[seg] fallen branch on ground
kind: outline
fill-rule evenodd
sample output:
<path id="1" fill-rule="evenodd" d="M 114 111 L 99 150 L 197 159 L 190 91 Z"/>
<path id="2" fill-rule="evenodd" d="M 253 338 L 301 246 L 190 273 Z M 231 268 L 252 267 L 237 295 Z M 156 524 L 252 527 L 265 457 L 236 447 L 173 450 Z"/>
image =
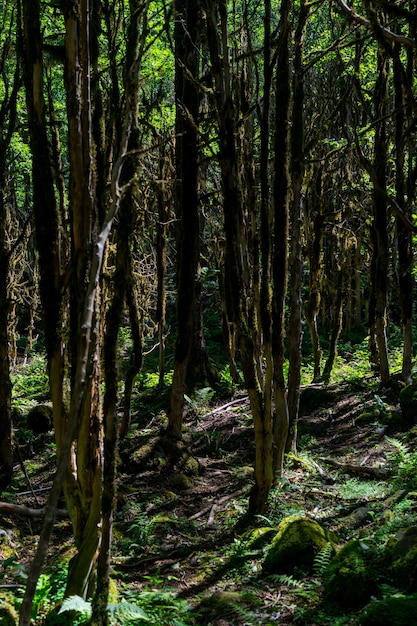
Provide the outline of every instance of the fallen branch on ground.
<path id="1" fill-rule="evenodd" d="M 329 458 L 318 457 L 320 458 L 318 460 L 322 462 L 342 470 L 348 473 L 351 473 L 359 475 L 370 475 L 376 478 L 383 479 L 387 479 L 387 473 L 384 469 L 372 467 L 364 466 L 359 466 L 354 464 L 346 463 L 342 463 Z"/>
<path id="2" fill-rule="evenodd" d="M 22 505 L 8 503 L 4 502 L 0 502 L 0 514 L 6 515 L 15 514 L 26 517 L 35 518 L 40 518 L 44 517 L 45 513 L 45 508 L 36 509 Z M 61 509 L 56 510 L 57 515 L 63 517 L 68 517 L 68 511 Z"/>

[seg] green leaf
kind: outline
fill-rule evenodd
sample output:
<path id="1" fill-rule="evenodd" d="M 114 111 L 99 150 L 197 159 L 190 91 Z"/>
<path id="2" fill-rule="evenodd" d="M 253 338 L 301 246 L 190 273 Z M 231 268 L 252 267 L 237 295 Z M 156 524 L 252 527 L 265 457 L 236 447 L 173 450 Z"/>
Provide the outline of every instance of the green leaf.
<path id="1" fill-rule="evenodd" d="M 81 597 L 76 595 L 66 598 L 63 602 L 59 614 L 70 611 L 74 611 L 80 613 L 85 616 L 90 617 L 92 612 L 91 603 L 86 601 Z"/>

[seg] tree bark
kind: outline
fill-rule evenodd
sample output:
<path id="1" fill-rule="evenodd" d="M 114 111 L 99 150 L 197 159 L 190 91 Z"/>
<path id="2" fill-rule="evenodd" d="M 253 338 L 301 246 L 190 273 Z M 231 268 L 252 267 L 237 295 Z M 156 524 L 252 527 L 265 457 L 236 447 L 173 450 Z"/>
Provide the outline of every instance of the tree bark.
<path id="1" fill-rule="evenodd" d="M 302 251 L 302 226 L 304 207 L 305 148 L 304 143 L 304 89 L 303 50 L 305 29 L 310 12 L 310 3 L 302 0 L 298 16 L 295 38 L 292 108 L 291 143 L 291 169 L 292 201 L 290 205 L 290 221 L 291 225 L 290 248 L 290 287 L 289 357 L 288 390 L 288 409 L 289 427 L 285 450 L 296 450 L 297 438 L 297 428 L 300 394 L 301 366 L 302 316 L 302 272 L 303 268 Z"/>
<path id="2" fill-rule="evenodd" d="M 250 402 L 254 425 L 255 443 L 255 484 L 250 494 L 249 509 L 250 513 L 260 513 L 265 511 L 268 496 L 272 483 L 273 476 L 272 463 L 272 416 L 265 403 L 265 397 L 258 378 L 257 357 L 259 349 L 254 346 L 255 331 L 249 325 L 251 318 L 247 309 L 248 298 L 252 297 L 248 290 L 249 286 L 248 263 L 248 234 L 246 230 L 241 191 L 239 186 L 238 163 L 235 132 L 236 124 L 236 115 L 232 92 L 227 21 L 227 3 L 223 0 L 213 3 L 203 2 L 206 18 L 207 38 L 214 84 L 216 103 L 219 146 L 219 157 L 222 185 L 225 243 L 224 270 L 225 315 L 227 323 L 231 328 L 235 329 L 244 379 Z"/>
<path id="3" fill-rule="evenodd" d="M 393 73 L 395 96 L 395 159 L 396 181 L 396 203 L 409 218 L 412 200 L 415 196 L 414 185 L 406 185 L 406 153 L 410 162 L 412 161 L 410 140 L 406 139 L 407 129 L 412 123 L 410 107 L 407 102 L 407 86 L 404 81 L 411 78 L 414 74 L 414 51 L 408 52 L 408 77 L 406 77 L 401 64 L 399 47 L 395 46 L 394 51 Z M 405 384 L 412 384 L 412 366 L 413 348 L 412 344 L 413 310 L 413 279 L 412 275 L 413 259 L 412 232 L 400 216 L 396 216 L 396 230 L 398 261 L 398 282 L 403 338 L 402 379 Z"/>
<path id="4" fill-rule="evenodd" d="M 375 179 L 373 189 L 374 227 L 374 248 L 373 253 L 375 261 L 374 269 L 374 275 L 372 276 L 375 308 L 370 314 L 370 319 L 374 320 L 370 328 L 370 334 L 374 336 L 378 354 L 378 359 L 381 381 L 383 385 L 389 383 L 390 377 L 386 331 L 388 258 L 388 240 L 386 174 L 388 156 L 387 149 L 386 122 L 386 102 L 388 61 L 385 47 L 379 44 L 378 49 L 378 72 L 374 94 L 375 117 L 374 162 Z"/>
<path id="5" fill-rule="evenodd" d="M 199 95 L 196 85 L 199 63 L 199 11 L 198 3 L 192 0 L 175 0 L 175 28 L 176 74 L 175 82 L 176 96 L 176 207 L 178 225 L 178 259 L 177 322 L 178 326 L 168 425 L 167 431 L 170 436 L 180 439 L 182 435 L 182 428 L 185 386 L 188 364 L 193 343 L 196 309 L 196 287 L 200 246 L 199 242 L 200 234 L 198 185 L 199 159 L 199 133 L 198 129 Z"/>
<path id="6" fill-rule="evenodd" d="M 291 195 L 291 181 L 290 174 L 291 150 L 289 130 L 290 124 L 291 89 L 289 49 L 291 32 L 290 13 L 292 6 L 291 0 L 284 0 L 281 4 L 276 77 L 275 133 L 274 146 L 275 167 L 273 189 L 274 215 L 272 273 L 273 288 L 272 303 L 272 352 L 274 372 L 275 416 L 273 438 L 274 445 L 273 466 L 275 478 L 281 476 L 289 425 L 287 394 L 284 375 L 285 298 L 286 299 L 288 275 L 288 245 L 289 211 Z"/>
<path id="7" fill-rule="evenodd" d="M 19 65 L 17 65 L 12 79 L 10 92 L 5 92 L 0 114 L 0 416 L 0 491 L 6 489 L 11 482 L 13 474 L 13 461 L 12 438 L 13 426 L 12 422 L 11 399 L 12 387 L 10 378 L 9 335 L 8 329 L 9 324 L 10 296 L 8 286 L 10 278 L 10 256 L 12 251 L 8 243 L 9 235 L 9 213 L 6 206 L 6 191 L 7 187 L 6 176 L 6 161 L 7 153 L 16 123 L 16 107 L 18 90 L 21 81 Z M 6 71 L 4 66 L 7 59 L 6 51 L 10 45 L 9 36 L 5 36 L 1 53 L 0 70 L 3 77 Z"/>

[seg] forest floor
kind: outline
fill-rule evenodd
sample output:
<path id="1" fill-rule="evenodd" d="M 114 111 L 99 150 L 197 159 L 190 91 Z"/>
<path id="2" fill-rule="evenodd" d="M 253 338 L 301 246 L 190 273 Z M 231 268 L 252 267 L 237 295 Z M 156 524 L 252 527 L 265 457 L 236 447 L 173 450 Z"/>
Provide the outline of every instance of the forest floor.
<path id="1" fill-rule="evenodd" d="M 379 418 L 383 412 L 400 416 L 397 388 L 378 392 L 366 381 L 313 386 L 303 389 L 297 455 L 289 455 L 280 485 L 272 490 L 266 515 L 249 519 L 246 514 L 249 493 L 253 482 L 254 439 L 248 400 L 243 392 L 231 398 L 214 401 L 201 395 L 198 403 L 189 403 L 186 417 L 183 454 L 174 466 L 158 432 L 163 424 L 163 411 L 153 412 L 152 393 L 143 401 L 127 437 L 120 445 L 118 510 L 115 525 L 112 573 L 120 598 L 139 604 L 159 625 L 184 624 L 223 626 L 306 624 L 358 624 L 355 612 L 334 617 L 322 603 L 323 589 L 320 575 L 309 572 L 300 577 L 269 576 L 261 569 L 267 546 L 251 548 L 245 539 L 248 528 L 275 527 L 285 516 L 299 514 L 314 518 L 336 534 L 341 544 L 354 537 L 382 542 L 381 519 L 388 534 L 406 526 L 416 513 L 417 506 L 392 516 L 388 524 L 384 515 L 393 486 L 383 473 L 390 473 L 396 454 L 395 433 L 387 433 Z M 4 500 L 33 508 L 43 507 L 56 460 L 52 432 L 20 442 L 21 461 L 17 462 L 12 488 Z M 42 519 L 0 513 L 0 588 L 18 596 L 24 583 L 24 572 L 33 553 Z M 38 619 L 33 623 L 40 624 L 62 591 L 66 564 L 74 551 L 69 520 L 64 516 L 58 518 L 45 574 L 37 599 Z M 413 429 L 405 435 L 409 442 L 417 437 Z"/>

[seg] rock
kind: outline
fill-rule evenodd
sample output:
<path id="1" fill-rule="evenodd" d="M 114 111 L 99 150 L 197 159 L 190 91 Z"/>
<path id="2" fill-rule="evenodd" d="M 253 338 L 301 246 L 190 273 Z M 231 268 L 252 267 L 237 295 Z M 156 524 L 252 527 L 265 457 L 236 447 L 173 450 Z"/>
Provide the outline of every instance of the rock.
<path id="1" fill-rule="evenodd" d="M 17 626 L 18 622 L 18 616 L 15 610 L 11 604 L 7 600 L 1 599 L 0 602 L 0 622 L 1 626 Z"/>
<path id="2" fill-rule="evenodd" d="M 49 432 L 52 427 L 52 421 L 53 417 L 52 408 L 47 405 L 37 405 L 30 410 L 27 415 L 27 426 L 35 435 Z"/>
<path id="3" fill-rule="evenodd" d="M 380 601 L 373 601 L 366 606 L 360 617 L 360 623 L 363 626 L 417 626 L 417 594 L 407 596 L 392 596 Z"/>
<path id="4" fill-rule="evenodd" d="M 378 590 L 378 569 L 375 565 L 376 558 L 374 553 L 364 542 L 353 540 L 347 543 L 333 559 L 327 568 L 323 578 L 325 593 L 324 599 L 326 603 L 344 610 L 350 610 L 363 607 Z"/>
<path id="5" fill-rule="evenodd" d="M 256 549 L 261 548 L 271 541 L 271 539 L 275 536 L 277 532 L 277 528 L 271 527 L 259 527 L 261 528 L 250 529 L 244 533 L 241 539 L 247 549 Z"/>
<path id="6" fill-rule="evenodd" d="M 189 477 L 184 474 L 180 472 L 179 472 L 172 475 L 170 481 L 171 485 L 177 489 L 182 490 L 187 490 L 191 488 L 192 486 L 192 482 Z"/>
<path id="7" fill-rule="evenodd" d="M 304 414 L 315 409 L 320 408 L 333 401 L 337 398 L 338 392 L 321 385 L 309 385 L 301 390 L 300 397 L 300 413 Z"/>
<path id="8" fill-rule="evenodd" d="M 204 619 L 204 622 L 198 622 L 206 624 L 222 618 L 226 620 L 225 624 L 235 623 L 233 620 L 240 617 L 243 611 L 256 605 L 256 598 L 249 592 L 242 592 L 220 591 L 203 600 L 197 608 L 198 615 Z"/>
<path id="9" fill-rule="evenodd" d="M 334 537 L 316 521 L 305 517 L 295 516 L 289 516 L 281 521 L 264 561 L 264 570 L 271 573 L 284 574 L 293 574 L 295 569 L 300 569 L 306 572 L 312 569 L 315 556 L 329 543 L 335 545 Z"/>
<path id="10" fill-rule="evenodd" d="M 404 420 L 410 427 L 417 422 L 417 383 L 413 383 L 410 385 L 408 385 L 401 390 L 399 396 L 399 400 Z"/>
<path id="11" fill-rule="evenodd" d="M 417 526 L 412 526 L 404 530 L 399 532 L 391 539 L 387 542 L 386 551 L 390 562 L 390 566 L 396 585 L 402 588 L 410 590 L 417 590 Z"/>

